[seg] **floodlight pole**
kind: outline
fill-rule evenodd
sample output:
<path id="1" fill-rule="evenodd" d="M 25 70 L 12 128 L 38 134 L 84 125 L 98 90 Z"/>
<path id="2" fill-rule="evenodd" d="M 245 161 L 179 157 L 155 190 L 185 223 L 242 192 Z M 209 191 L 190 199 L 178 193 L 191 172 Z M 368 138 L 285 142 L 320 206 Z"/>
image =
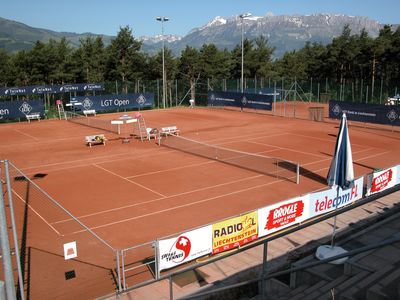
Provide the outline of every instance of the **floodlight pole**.
<path id="1" fill-rule="evenodd" d="M 239 16 L 241 20 L 241 93 L 243 93 L 244 89 L 244 33 L 243 29 L 244 19 L 251 16 L 251 13 L 248 13 L 244 14 L 240 14 Z"/>
<path id="2" fill-rule="evenodd" d="M 169 21 L 169 18 L 167 17 L 157 17 L 156 20 L 161 22 L 162 28 L 162 65 L 163 89 L 163 95 L 162 97 L 163 107 L 165 110 L 166 104 L 166 82 L 165 63 L 165 55 L 164 36 L 164 22 Z"/>

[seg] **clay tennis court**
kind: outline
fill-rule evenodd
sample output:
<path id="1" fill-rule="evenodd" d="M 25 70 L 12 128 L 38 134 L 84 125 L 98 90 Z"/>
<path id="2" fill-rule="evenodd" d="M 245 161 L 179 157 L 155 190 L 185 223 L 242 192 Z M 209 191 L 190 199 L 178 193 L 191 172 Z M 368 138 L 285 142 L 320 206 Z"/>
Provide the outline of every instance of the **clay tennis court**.
<path id="1" fill-rule="evenodd" d="M 285 159 L 300 163 L 300 183 L 296 184 L 293 180 L 263 174 L 158 145 L 155 140 L 145 141 L 131 139 L 129 143 L 123 143 L 119 135 L 62 120 L 46 120 L 41 122 L 0 124 L 0 159 L 7 159 L 31 179 L 32 183 L 18 180 L 18 172 L 11 170 L 14 181 L 12 186 L 19 238 L 25 237 L 27 250 L 28 293 L 32 299 L 87 299 L 111 293 L 115 290 L 115 257 L 111 249 L 123 249 L 133 246 L 146 244 L 127 253 L 125 264 L 143 263 L 155 253 L 150 243 L 155 240 L 233 216 L 326 187 L 326 177 L 334 149 L 339 122 L 327 119 L 321 123 L 307 120 L 307 108 L 311 105 L 299 103 L 296 107 L 296 118 L 277 116 L 263 113 L 204 108 L 182 108 L 146 111 L 142 112 L 148 127 L 158 128 L 175 124 L 180 130 L 181 136 L 210 144 L 256 154 Z M 399 163 L 400 133 L 397 128 L 359 124 L 348 122 L 356 177 L 365 175 L 375 169 L 388 167 Z M 103 245 L 66 213 L 40 195 L 32 185 L 38 186 L 109 245 Z M 77 240 L 78 258 L 73 260 L 64 261 L 62 244 Z M 152 278 L 151 268 L 139 268 L 130 274 L 131 284 Z M 104 133 L 108 140 L 105 145 L 85 146 L 84 136 Z M 96 116 L 111 120 L 118 117 L 120 113 Z M 75 278 L 67 280 L 65 272 L 75 272 Z"/>

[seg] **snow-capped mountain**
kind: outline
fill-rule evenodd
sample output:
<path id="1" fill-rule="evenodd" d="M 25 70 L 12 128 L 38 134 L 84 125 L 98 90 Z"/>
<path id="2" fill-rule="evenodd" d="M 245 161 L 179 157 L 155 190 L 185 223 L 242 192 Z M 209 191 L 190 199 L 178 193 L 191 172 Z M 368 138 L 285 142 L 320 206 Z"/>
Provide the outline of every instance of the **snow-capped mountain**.
<path id="1" fill-rule="evenodd" d="M 314 42 L 320 42 L 324 44 L 331 42 L 333 38 L 339 36 L 342 32 L 345 25 L 348 24 L 354 34 L 359 33 L 364 27 L 371 37 L 376 37 L 383 25 L 371 19 L 364 17 L 330 14 L 300 15 L 288 15 L 275 16 L 269 13 L 264 16 L 252 16 L 242 19 L 238 16 L 234 16 L 226 18 L 220 16 L 216 17 L 203 26 L 193 29 L 185 36 L 173 42 L 166 44 L 176 55 L 188 45 L 199 49 L 204 44 L 213 43 L 221 49 L 226 48 L 230 50 L 240 43 L 242 26 L 243 26 L 244 38 L 253 39 L 263 34 L 268 39 L 269 45 L 276 48 L 273 56 L 280 57 L 286 52 L 303 47 L 307 41 Z M 160 44 L 153 42 L 151 45 L 144 40 L 143 50 L 148 51 L 159 51 Z"/>

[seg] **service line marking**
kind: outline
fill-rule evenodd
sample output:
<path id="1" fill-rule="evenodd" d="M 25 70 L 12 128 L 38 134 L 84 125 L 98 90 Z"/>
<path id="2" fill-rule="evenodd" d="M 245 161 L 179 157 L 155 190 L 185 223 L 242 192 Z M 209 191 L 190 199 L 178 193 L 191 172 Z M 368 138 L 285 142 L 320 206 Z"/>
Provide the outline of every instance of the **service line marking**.
<path id="1" fill-rule="evenodd" d="M 167 196 L 160 193 L 152 189 L 142 185 L 129 179 L 119 175 L 96 164 L 93 164 L 93 166 L 95 166 L 100 169 L 105 171 L 117 177 L 127 181 L 147 190 L 162 197 L 166 198 Z"/>
<path id="2" fill-rule="evenodd" d="M 280 179 L 282 180 L 278 180 L 271 182 L 267 183 L 258 185 L 256 186 L 243 189 L 229 193 L 212 197 L 211 198 L 207 198 L 197 201 L 176 206 L 165 209 L 134 217 L 125 219 L 96 226 L 92 227 L 89 228 L 93 230 L 114 225 L 127 222 L 134 220 L 143 218 L 171 211 L 190 206 L 195 205 L 202 203 L 207 202 L 218 199 L 224 197 L 240 193 L 254 189 L 273 184 L 284 181 L 286 179 Z M 86 231 L 84 230 L 81 230 L 70 233 L 71 235 L 74 234 L 80 233 Z"/>
<path id="3" fill-rule="evenodd" d="M 33 136 L 21 131 L 22 130 L 17 129 L 13 129 L 16 131 L 21 134 L 31 138 L 35 140 L 36 141 L 40 141 L 40 139 L 37 139 L 39 138 Z"/>
<path id="4" fill-rule="evenodd" d="M 167 197 L 159 198 L 154 199 L 133 204 L 123 206 L 111 209 L 98 212 L 80 216 L 76 218 L 81 219 L 97 215 L 115 211 L 124 209 L 141 205 L 144 205 L 152 203 L 159 201 L 181 196 L 189 194 L 196 192 L 202 191 L 219 187 L 236 183 L 254 179 L 259 177 L 266 176 L 265 175 L 261 175 L 257 175 L 228 182 L 206 187 L 175 194 L 171 195 Z M 70 221 L 73 219 L 69 218 L 67 219 L 58 221 L 51 223 L 54 224 L 61 223 Z"/>

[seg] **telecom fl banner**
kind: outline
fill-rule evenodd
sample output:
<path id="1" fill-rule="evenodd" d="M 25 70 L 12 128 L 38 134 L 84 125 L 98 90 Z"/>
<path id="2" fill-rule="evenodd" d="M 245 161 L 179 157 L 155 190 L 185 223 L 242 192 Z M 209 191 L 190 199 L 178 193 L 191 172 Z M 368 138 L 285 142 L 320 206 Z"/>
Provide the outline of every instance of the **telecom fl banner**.
<path id="1" fill-rule="evenodd" d="M 73 101 L 82 103 L 82 110 L 93 110 L 99 111 L 116 110 L 120 110 L 140 108 L 149 108 L 153 107 L 154 99 L 154 93 L 132 93 L 128 94 L 108 95 L 94 96 L 90 96 L 74 97 Z"/>
<path id="2" fill-rule="evenodd" d="M 354 181 L 354 186 L 351 188 L 343 190 L 339 187 L 339 195 L 337 195 L 337 189 L 335 185 L 331 188 L 323 191 L 310 194 L 309 208 L 309 218 L 321 215 L 342 207 L 351 203 L 358 200 L 362 199 L 363 195 L 363 186 L 364 178 L 360 177 Z"/>
<path id="3" fill-rule="evenodd" d="M 43 117 L 44 113 L 44 104 L 43 100 L 39 99 L 40 100 L 18 101 L 10 101 L 0 102 L 0 121 L 3 120 L 10 119 L 25 118 L 27 114 L 36 113 L 40 113 Z"/>
<path id="4" fill-rule="evenodd" d="M 258 238 L 257 211 L 255 211 L 250 213 L 237 217 L 226 220 L 212 225 L 212 253 L 215 254 L 238 247 L 255 240 Z"/>
<path id="5" fill-rule="evenodd" d="M 400 106 L 387 105 L 373 104 L 368 104 L 348 102 L 344 102 L 332 100 L 329 103 L 329 117 L 332 118 L 340 119 L 342 115 L 342 112 L 346 113 L 347 119 L 353 121 L 365 122 L 370 123 L 383 124 L 395 126 L 400 126 Z"/>
<path id="6" fill-rule="evenodd" d="M 396 185 L 400 183 L 399 178 L 400 175 L 398 174 L 399 170 L 399 166 L 394 167 L 390 168 L 384 170 L 378 171 L 368 175 L 367 189 L 367 193 L 366 193 L 368 196 L 376 193 L 381 192 Z"/>
<path id="7" fill-rule="evenodd" d="M 208 106 L 229 106 L 236 107 L 257 109 L 268 110 L 272 110 L 273 95 L 254 94 L 250 93 L 245 93 L 213 91 L 208 91 Z"/>
<path id="8" fill-rule="evenodd" d="M 159 251 L 158 263 L 160 271 L 166 269 L 172 268 L 184 263 L 208 254 L 212 252 L 212 226 L 211 225 L 184 233 L 177 237 L 158 241 L 158 247 Z"/>
<path id="9" fill-rule="evenodd" d="M 275 232 L 296 224 L 302 222 L 308 218 L 309 194 L 301 197 L 294 198 L 276 204 L 265 207 L 258 210 L 258 228 L 259 238 Z"/>

